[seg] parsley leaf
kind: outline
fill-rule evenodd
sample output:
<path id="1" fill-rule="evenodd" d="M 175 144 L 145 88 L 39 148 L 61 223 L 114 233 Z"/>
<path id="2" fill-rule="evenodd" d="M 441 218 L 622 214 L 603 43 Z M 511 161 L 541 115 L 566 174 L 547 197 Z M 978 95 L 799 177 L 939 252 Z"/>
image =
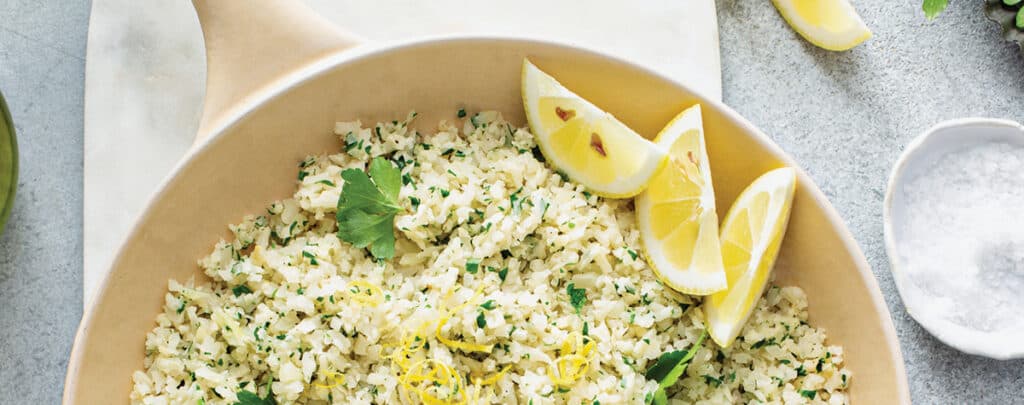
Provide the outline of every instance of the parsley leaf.
<path id="1" fill-rule="evenodd" d="M 689 362 L 695 355 L 698 348 L 700 348 L 703 341 L 707 336 L 707 331 L 705 330 L 694 345 L 689 349 L 685 353 L 681 351 L 675 351 L 663 353 L 651 367 L 646 370 L 645 377 L 649 380 L 657 381 L 659 385 L 652 398 L 653 405 L 662 405 L 667 404 L 667 394 L 665 390 L 676 383 L 685 370 Z"/>
<path id="2" fill-rule="evenodd" d="M 236 405 L 277 405 L 276 401 L 273 397 L 271 392 L 268 392 L 266 397 L 262 398 L 258 396 L 258 394 L 247 390 L 243 390 L 237 393 L 237 397 L 238 401 L 233 404 Z"/>
<path id="3" fill-rule="evenodd" d="M 243 284 L 242 284 L 232 288 L 232 291 L 235 297 L 238 297 L 244 294 L 249 294 L 253 292 L 247 285 Z"/>
<path id="4" fill-rule="evenodd" d="M 930 20 L 933 19 L 941 13 L 946 8 L 948 4 L 948 0 L 924 0 L 922 6 L 922 10 L 924 11 L 926 18 Z"/>
<path id="5" fill-rule="evenodd" d="M 398 195 L 401 185 L 401 172 L 385 159 L 377 157 L 370 164 L 368 174 L 358 169 L 346 169 L 341 175 L 345 182 L 337 204 L 338 238 L 360 248 L 369 247 L 370 253 L 378 259 L 392 259 L 395 253 L 394 216 L 403 210 L 398 203 Z"/>
<path id="6" fill-rule="evenodd" d="M 579 288 L 575 288 L 574 283 L 569 283 L 567 287 L 567 293 L 569 297 L 571 305 L 575 308 L 576 313 L 579 314 L 583 306 L 586 302 L 586 293 L 585 289 Z"/>

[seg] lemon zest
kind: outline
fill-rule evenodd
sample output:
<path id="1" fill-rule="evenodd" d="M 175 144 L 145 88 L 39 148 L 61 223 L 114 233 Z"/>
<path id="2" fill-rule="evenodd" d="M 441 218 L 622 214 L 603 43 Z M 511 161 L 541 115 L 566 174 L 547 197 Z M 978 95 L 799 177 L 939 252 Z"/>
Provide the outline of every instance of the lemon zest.
<path id="1" fill-rule="evenodd" d="M 449 310 L 445 311 L 445 315 L 441 317 L 436 328 L 435 335 L 438 340 L 444 344 L 452 348 L 461 350 L 465 352 L 476 352 L 489 353 L 493 348 L 494 344 L 486 345 L 459 341 L 446 338 L 442 333 L 442 329 L 455 313 L 476 302 L 482 296 L 483 288 L 482 284 L 474 293 L 472 297 L 461 304 Z M 455 290 L 451 290 L 446 296 L 444 300 L 448 300 L 453 294 Z"/>
<path id="2" fill-rule="evenodd" d="M 399 377 L 399 381 L 407 391 L 416 393 L 422 403 L 428 405 L 464 405 L 468 403 L 469 397 L 463 384 L 464 378 L 457 370 L 438 360 L 432 359 L 424 359 L 413 364 Z M 441 388 L 446 388 L 448 392 L 439 392 Z M 445 395 L 444 399 L 437 394 Z"/>
<path id="3" fill-rule="evenodd" d="M 407 371 L 410 367 L 409 363 L 413 354 L 420 349 L 426 344 L 426 338 L 425 331 L 427 327 L 427 323 L 423 323 L 412 333 L 404 332 L 398 344 L 390 354 L 381 354 L 381 358 L 391 360 L 393 364 L 397 365 L 403 372 Z M 381 352 L 383 352 L 386 346 L 392 346 L 387 344 L 381 347 Z"/>
<path id="4" fill-rule="evenodd" d="M 475 379 L 474 383 L 479 386 L 485 386 L 492 385 L 496 383 L 511 369 L 511 365 L 506 365 L 503 369 L 489 377 L 485 379 Z"/>
<path id="5" fill-rule="evenodd" d="M 314 383 L 314 386 L 322 388 L 330 389 L 338 386 L 344 383 L 345 378 L 344 374 L 336 372 L 330 372 L 330 371 L 323 374 L 327 380 L 332 382 L 329 384 Z"/>
<path id="6" fill-rule="evenodd" d="M 383 302 L 383 292 L 380 287 L 365 280 L 354 280 L 349 282 L 349 287 L 348 291 L 350 295 L 351 300 L 360 304 L 372 307 L 376 307 Z M 350 288 L 354 286 L 355 292 Z"/>
<path id="7" fill-rule="evenodd" d="M 417 397 L 420 403 L 427 405 L 467 405 L 490 401 L 490 392 L 482 402 L 480 397 L 485 386 L 496 384 L 511 368 L 510 364 L 498 372 L 484 378 L 472 378 L 472 385 L 467 386 L 465 382 L 469 380 L 453 367 L 436 359 L 428 358 L 414 361 L 414 355 L 426 346 L 425 332 L 430 323 L 425 322 L 411 332 L 404 331 L 397 344 L 384 344 L 379 351 L 381 358 L 389 360 L 399 369 L 397 378 L 403 389 L 400 394 L 405 402 L 410 402 L 410 395 Z M 451 309 L 444 309 L 444 302 L 450 299 L 457 289 L 448 292 L 438 307 L 444 315 L 439 320 L 435 333 L 438 340 L 449 347 L 469 352 L 490 352 L 493 346 L 463 342 L 445 338 L 440 331 L 455 313 L 477 302 L 482 295 L 483 285 L 474 292 L 470 299 Z"/>
<path id="8" fill-rule="evenodd" d="M 574 333 L 571 334 L 563 341 L 561 349 L 561 356 L 552 361 L 547 370 L 547 374 L 552 382 L 557 386 L 566 387 L 572 385 L 578 380 L 586 375 L 589 371 L 590 355 L 596 346 L 596 342 L 590 339 L 586 339 L 586 343 L 582 343 L 583 339 L 581 335 Z"/>

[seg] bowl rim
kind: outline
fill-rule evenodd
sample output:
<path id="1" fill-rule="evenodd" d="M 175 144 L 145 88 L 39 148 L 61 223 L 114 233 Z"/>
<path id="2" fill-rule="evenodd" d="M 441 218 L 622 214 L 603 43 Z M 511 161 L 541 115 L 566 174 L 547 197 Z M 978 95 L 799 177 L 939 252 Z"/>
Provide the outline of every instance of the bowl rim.
<path id="1" fill-rule="evenodd" d="M 0 201 L 0 234 L 2 234 L 6 224 L 13 210 L 16 196 L 19 173 L 19 153 L 17 140 L 16 129 L 8 106 L 2 92 L 0 92 L 0 126 L 6 129 L 5 133 L 0 133 L 0 142 L 7 142 L 10 149 L 11 158 L 10 167 L 10 183 L 5 200 Z"/>
<path id="2" fill-rule="evenodd" d="M 884 243 L 890 269 L 898 293 L 906 311 L 923 329 L 945 344 L 964 353 L 1001 360 L 1024 358 L 1024 344 L 1015 350 L 1005 350 L 997 345 L 991 345 L 973 338 L 965 339 L 959 334 L 976 331 L 965 327 L 922 315 L 915 310 L 920 306 L 912 299 L 908 301 L 905 283 L 910 283 L 904 270 L 905 265 L 900 259 L 895 239 L 892 213 L 897 189 L 905 180 L 906 173 L 912 165 L 915 156 L 925 146 L 935 141 L 936 134 L 950 130 L 970 128 L 1000 128 L 1015 129 L 1024 141 L 1024 125 L 1012 120 L 980 117 L 967 117 L 942 121 L 925 130 L 910 141 L 895 162 L 888 178 L 883 204 L 883 223 Z M 972 135 L 962 135 L 967 139 Z"/>
<path id="3" fill-rule="evenodd" d="M 419 47 L 442 46 L 451 43 L 477 42 L 482 43 L 505 42 L 559 48 L 605 60 L 673 84 L 688 91 L 704 106 L 714 109 L 743 128 L 758 143 L 786 165 L 795 169 L 799 183 L 812 186 L 805 188 L 824 216 L 833 226 L 845 249 L 853 259 L 881 322 L 884 339 L 893 349 L 893 366 L 898 378 L 894 383 L 899 394 L 896 403 L 911 404 L 904 359 L 891 313 L 869 263 L 845 222 L 817 185 L 792 157 L 758 128 L 722 101 L 711 99 L 686 84 L 637 63 L 569 41 L 558 41 L 526 35 L 475 34 L 450 34 L 426 36 L 403 40 L 363 43 L 351 48 L 331 52 L 311 63 L 287 71 L 270 81 L 211 121 L 206 136 L 191 147 L 159 184 L 122 242 L 98 287 L 93 304 L 83 312 L 70 354 L 64 384 L 63 400 L 68 401 L 73 392 L 85 348 L 83 342 L 95 317 L 99 302 L 108 294 L 109 281 L 113 274 L 110 270 L 123 260 L 125 241 L 140 237 L 142 229 L 140 225 L 147 222 L 155 202 L 164 198 L 169 186 L 198 154 L 205 153 L 216 142 L 220 142 L 225 134 L 264 104 L 309 81 L 316 80 L 341 65 L 372 57 L 386 57 L 388 53 Z"/>

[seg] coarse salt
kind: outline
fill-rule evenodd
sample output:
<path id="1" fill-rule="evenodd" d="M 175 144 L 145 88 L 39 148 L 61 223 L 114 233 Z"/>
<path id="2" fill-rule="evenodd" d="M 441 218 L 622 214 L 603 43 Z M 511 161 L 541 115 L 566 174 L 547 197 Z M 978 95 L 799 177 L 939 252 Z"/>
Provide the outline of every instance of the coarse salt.
<path id="1" fill-rule="evenodd" d="M 983 332 L 1024 331 L 1024 252 L 1024 146 L 1000 142 L 991 142 L 948 152 L 909 176 L 903 187 L 897 191 L 905 213 L 893 225 L 897 241 L 897 254 L 907 277 L 921 298 L 927 299 L 930 304 L 923 308 L 928 316 L 940 318 L 967 328 Z"/>

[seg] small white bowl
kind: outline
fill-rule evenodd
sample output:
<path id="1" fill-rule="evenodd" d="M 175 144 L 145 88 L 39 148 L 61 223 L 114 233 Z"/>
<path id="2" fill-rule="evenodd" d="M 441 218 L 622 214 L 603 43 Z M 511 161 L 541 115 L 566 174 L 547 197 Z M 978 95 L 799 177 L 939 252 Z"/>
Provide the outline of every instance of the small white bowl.
<path id="1" fill-rule="evenodd" d="M 927 308 L 932 301 L 922 293 L 904 270 L 900 258 L 898 235 L 894 228 L 894 218 L 902 218 L 907 208 L 897 192 L 913 174 L 935 161 L 943 154 L 968 147 L 993 142 L 1003 142 L 1024 145 L 1024 126 L 1014 121 L 984 118 L 967 118 L 945 121 L 931 128 L 910 142 L 895 164 L 889 179 L 883 210 L 885 245 L 895 283 L 908 313 L 923 327 L 942 342 L 963 352 L 1002 360 L 1024 357 L 1024 337 L 1019 333 L 985 332 L 969 328 L 934 315 Z"/>

